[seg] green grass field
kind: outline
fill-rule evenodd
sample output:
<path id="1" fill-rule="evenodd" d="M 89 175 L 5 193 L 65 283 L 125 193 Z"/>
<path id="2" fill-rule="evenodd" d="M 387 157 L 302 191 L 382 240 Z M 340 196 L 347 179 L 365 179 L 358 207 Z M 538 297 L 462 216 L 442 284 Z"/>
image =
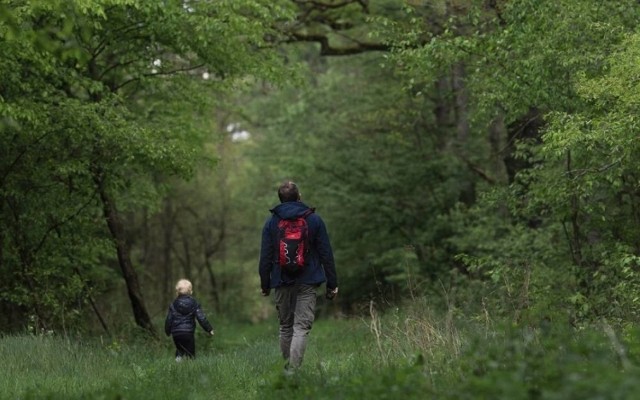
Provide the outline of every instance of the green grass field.
<path id="1" fill-rule="evenodd" d="M 276 322 L 270 324 L 218 326 L 216 336 L 212 339 L 199 332 L 197 336 L 197 359 L 180 363 L 174 362 L 171 338 L 164 338 L 161 343 L 131 344 L 102 340 L 81 341 L 52 336 L 9 336 L 0 339 L 0 356 L 4 364 L 0 379 L 0 395 L 1 399 L 30 398 L 74 399 L 79 398 L 116 399 L 234 399 L 263 398 L 287 384 L 282 374 L 283 363 L 278 351 Z M 370 334 L 362 321 L 321 321 L 317 322 L 311 334 L 304 369 L 294 380 L 314 378 L 334 379 L 358 373 L 358 368 L 366 368 L 373 360 Z"/>
<path id="2" fill-rule="evenodd" d="M 303 369 L 293 376 L 284 376 L 277 341 L 276 321 L 256 325 L 218 324 L 216 337 L 197 336 L 198 359 L 180 363 L 174 361 L 172 343 L 168 337 L 158 343 L 126 343 L 115 340 L 80 340 L 54 336 L 8 336 L 0 338 L 0 358 L 3 364 L 0 374 L 0 399 L 363 399 L 634 399 L 640 391 L 640 337 L 635 330 L 618 334 L 606 329 L 597 328 L 581 330 L 545 328 L 541 329 L 521 328 L 490 331 L 478 329 L 455 329 L 445 321 L 414 315 L 398 315 L 377 319 L 318 320 L 312 331 Z"/>

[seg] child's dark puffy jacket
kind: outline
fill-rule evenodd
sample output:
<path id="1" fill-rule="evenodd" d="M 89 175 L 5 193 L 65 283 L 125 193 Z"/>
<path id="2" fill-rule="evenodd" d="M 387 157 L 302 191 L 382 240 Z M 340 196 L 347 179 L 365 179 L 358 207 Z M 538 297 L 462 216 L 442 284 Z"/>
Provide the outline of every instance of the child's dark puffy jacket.
<path id="1" fill-rule="evenodd" d="M 202 328 L 210 333 L 213 329 L 197 301 L 192 297 L 188 295 L 179 295 L 170 306 L 168 312 L 165 322 L 165 332 L 167 336 L 178 334 L 193 334 L 195 331 L 195 320 L 197 319 Z"/>

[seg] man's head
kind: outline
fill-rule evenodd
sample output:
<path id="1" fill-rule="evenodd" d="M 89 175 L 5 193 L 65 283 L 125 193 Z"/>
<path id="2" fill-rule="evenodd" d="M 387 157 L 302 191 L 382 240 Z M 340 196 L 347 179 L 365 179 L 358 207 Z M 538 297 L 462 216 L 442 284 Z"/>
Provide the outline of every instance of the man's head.
<path id="1" fill-rule="evenodd" d="M 286 181 L 281 184 L 278 190 L 278 196 L 281 203 L 299 201 L 301 198 L 299 190 L 297 186 L 294 182 L 290 181 Z"/>

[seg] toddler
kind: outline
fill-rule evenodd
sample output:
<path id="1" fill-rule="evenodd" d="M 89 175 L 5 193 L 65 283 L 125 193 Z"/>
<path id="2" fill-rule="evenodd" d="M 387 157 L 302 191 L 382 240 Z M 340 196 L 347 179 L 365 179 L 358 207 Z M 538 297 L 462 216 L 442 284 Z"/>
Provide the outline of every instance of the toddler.
<path id="1" fill-rule="evenodd" d="M 203 329 L 213 337 L 214 331 L 197 301 L 192 296 L 192 285 L 190 281 L 185 279 L 180 279 L 176 285 L 176 298 L 169 307 L 168 313 L 165 322 L 165 332 L 167 336 L 172 336 L 176 349 L 176 361 L 179 362 L 184 358 L 195 358 L 195 321 L 196 319 Z"/>

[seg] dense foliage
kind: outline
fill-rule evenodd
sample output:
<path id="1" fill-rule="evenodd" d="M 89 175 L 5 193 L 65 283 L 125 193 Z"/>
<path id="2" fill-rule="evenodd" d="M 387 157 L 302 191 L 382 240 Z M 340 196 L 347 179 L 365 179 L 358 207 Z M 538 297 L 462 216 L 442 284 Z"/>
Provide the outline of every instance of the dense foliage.
<path id="1" fill-rule="evenodd" d="M 337 259 L 341 291 L 337 304 L 322 311 L 359 313 L 377 305 L 400 305 L 426 296 L 431 304 L 475 318 L 485 315 L 534 324 L 546 321 L 578 325 L 603 318 L 623 326 L 634 322 L 638 312 L 640 237 L 636 229 L 640 207 L 636 120 L 640 6 L 629 0 L 606 6 L 597 0 L 411 1 L 266 1 L 258 0 L 141 2 L 132 0 L 16 1 L 0 1 L 0 220 L 0 330 L 47 329 L 110 331 L 128 326 L 131 314 L 139 327 L 153 334 L 172 294 L 172 284 L 183 275 L 192 279 L 206 307 L 229 317 L 254 321 L 269 317 L 272 307 L 257 295 L 257 258 L 260 227 L 277 200 L 274 190 L 283 178 L 297 180 L 304 198 L 326 220 Z"/>
<path id="2" fill-rule="evenodd" d="M 640 10 L 635 2 L 626 1 L 609 8 L 596 1 L 524 1 L 371 3 L 372 35 L 388 46 L 390 52 L 366 54 L 346 59 L 320 59 L 302 49 L 295 54 L 309 64 L 306 86 L 270 91 L 250 112 L 256 132 L 251 158 L 265 163 L 255 185 L 291 175 L 307 188 L 302 191 L 328 217 L 343 278 L 343 307 L 350 311 L 362 309 L 371 298 L 383 303 L 427 293 L 432 302 L 474 314 L 496 309 L 513 321 L 550 319 L 575 324 L 604 317 L 620 322 L 632 322 L 637 312 L 637 181 L 633 158 L 636 136 L 633 113 L 635 33 Z"/>
<path id="3" fill-rule="evenodd" d="M 92 299 L 114 285 L 114 263 L 122 273 L 137 324 L 150 332 L 154 331 L 131 257 L 131 240 L 127 214 L 157 209 L 158 200 L 164 195 L 171 176 L 189 176 L 201 160 L 214 156 L 204 146 L 216 136 L 215 124 L 211 121 L 217 93 L 223 93 L 228 82 L 248 74 L 276 79 L 275 66 L 279 64 L 270 50 L 255 52 L 257 47 L 266 47 L 264 38 L 274 20 L 286 15 L 286 10 L 271 2 L 156 2 L 106 0 L 102 1 L 42 2 L 3 1 L 0 5 L 0 33 L 2 85 L 0 89 L 1 138 L 3 151 L 0 186 L 0 211 L 3 223 L 0 234 L 0 267 L 2 278 L 2 304 L 5 328 L 23 327 L 30 318 L 38 329 L 78 324 L 89 301 L 106 330 L 106 324 Z"/>

